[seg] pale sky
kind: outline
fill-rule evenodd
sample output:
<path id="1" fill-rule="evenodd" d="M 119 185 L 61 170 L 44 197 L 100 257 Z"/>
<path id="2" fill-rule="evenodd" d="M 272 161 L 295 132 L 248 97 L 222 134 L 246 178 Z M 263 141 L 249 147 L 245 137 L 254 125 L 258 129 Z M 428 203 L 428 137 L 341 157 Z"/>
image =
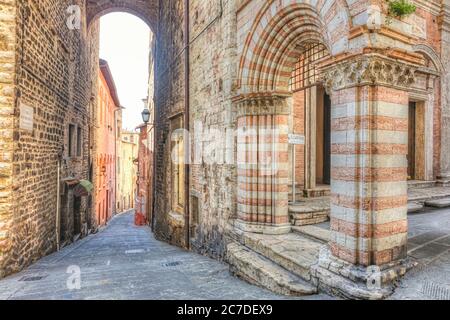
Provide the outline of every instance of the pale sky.
<path id="1" fill-rule="evenodd" d="M 123 112 L 123 126 L 124 128 L 133 130 L 142 123 L 141 113 L 144 107 L 142 100 L 147 97 L 149 50 L 149 44 L 150 30 L 146 23 L 139 18 L 126 13 L 112 13 L 106 15 L 101 18 L 100 46 L 100 58 L 105 59 L 109 64 L 117 89 L 119 98 L 122 106 L 126 108 Z"/>

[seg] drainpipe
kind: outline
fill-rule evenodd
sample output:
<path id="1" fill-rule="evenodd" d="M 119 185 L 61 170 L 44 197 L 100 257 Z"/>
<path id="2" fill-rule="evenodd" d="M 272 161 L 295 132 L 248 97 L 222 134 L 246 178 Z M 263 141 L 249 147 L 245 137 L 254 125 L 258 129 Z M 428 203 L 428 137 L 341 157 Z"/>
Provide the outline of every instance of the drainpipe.
<path id="1" fill-rule="evenodd" d="M 184 125 L 185 133 L 189 133 L 190 129 L 190 45 L 190 33 L 189 0 L 185 0 L 184 6 L 185 16 L 185 28 L 184 32 L 185 36 L 184 39 L 185 43 L 185 102 Z M 184 139 L 185 149 L 184 147 L 185 157 L 185 221 L 186 249 L 190 250 L 190 179 L 190 147 L 189 134 Z"/>
<path id="2" fill-rule="evenodd" d="M 57 188 L 56 217 L 56 237 L 57 251 L 61 250 L 60 249 L 60 175 L 61 161 L 62 160 L 58 159 L 57 166 Z"/>
<path id="3" fill-rule="evenodd" d="M 115 147 L 114 168 L 114 200 L 113 211 L 116 215 L 121 212 L 117 212 L 117 205 L 118 197 L 117 199 L 118 192 L 117 188 L 118 184 L 118 178 L 117 174 L 118 164 L 117 157 L 118 159 L 118 141 L 117 137 L 119 136 L 120 137 L 119 131 L 122 128 L 118 128 L 117 123 L 118 118 L 118 114 L 123 108 L 122 106 L 118 106 L 116 110 L 114 112 L 114 141 Z"/>
<path id="4" fill-rule="evenodd" d="M 157 133 L 155 124 L 153 124 L 153 155 L 152 153 L 153 160 L 153 164 L 152 162 L 153 167 L 152 174 L 153 174 L 152 179 L 152 202 L 151 229 L 154 234 L 155 232 L 155 225 L 156 213 L 155 215 L 156 199 L 156 160 L 157 142 L 156 144 L 157 137 L 156 135 Z M 156 106 L 154 104 L 153 111 L 154 121 L 156 120 L 155 117 Z"/>

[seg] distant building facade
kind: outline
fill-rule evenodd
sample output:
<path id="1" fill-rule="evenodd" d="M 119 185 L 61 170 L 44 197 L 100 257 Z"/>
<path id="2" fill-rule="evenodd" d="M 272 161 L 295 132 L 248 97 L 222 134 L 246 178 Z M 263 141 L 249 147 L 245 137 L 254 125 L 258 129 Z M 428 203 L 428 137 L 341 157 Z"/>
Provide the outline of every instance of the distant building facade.
<path id="1" fill-rule="evenodd" d="M 121 111 L 120 103 L 112 75 L 108 63 L 104 60 L 100 60 L 100 67 L 98 89 L 97 123 L 96 133 L 97 144 L 95 162 L 96 167 L 95 192 L 95 202 L 96 222 L 98 226 L 105 225 L 112 217 L 115 213 L 116 193 L 116 164 L 117 142 L 116 140 L 117 132 L 121 129 L 117 127 L 117 116 Z"/>
<path id="2" fill-rule="evenodd" d="M 154 66 L 155 45 L 156 43 L 154 34 L 151 32 L 150 37 L 149 64 L 149 73 L 148 94 L 147 98 L 143 100 L 145 109 L 149 110 L 150 116 L 148 123 L 143 124 L 137 128 L 139 135 L 139 147 L 137 181 L 136 216 L 136 225 L 151 224 L 153 213 L 153 206 L 154 164 L 155 122 L 154 124 L 155 116 L 154 112 L 155 106 L 154 102 L 155 84 L 154 76 L 155 74 Z"/>
<path id="3" fill-rule="evenodd" d="M 137 167 L 136 166 L 135 161 L 138 157 L 138 146 L 139 136 L 137 133 L 128 131 L 122 131 L 122 138 L 120 146 L 120 160 L 118 164 L 118 168 L 119 176 L 118 176 L 120 187 L 117 194 L 117 212 L 120 213 L 134 208 L 136 192 L 137 187 L 136 182 Z"/>

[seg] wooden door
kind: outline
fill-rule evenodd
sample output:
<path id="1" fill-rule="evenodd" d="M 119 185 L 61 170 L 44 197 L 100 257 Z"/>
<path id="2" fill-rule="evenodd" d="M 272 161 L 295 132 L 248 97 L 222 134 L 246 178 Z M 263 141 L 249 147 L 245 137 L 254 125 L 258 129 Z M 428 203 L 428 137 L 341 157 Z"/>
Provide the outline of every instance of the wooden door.
<path id="1" fill-rule="evenodd" d="M 408 154 L 407 158 L 408 162 L 408 180 L 414 180 L 416 175 L 415 176 L 416 152 L 416 102 L 410 102 L 409 105 L 408 129 Z"/>
<path id="2" fill-rule="evenodd" d="M 331 182 L 331 100 L 329 95 L 325 93 L 324 96 L 324 139 L 323 148 L 324 146 L 323 155 L 323 183 L 329 185 Z"/>

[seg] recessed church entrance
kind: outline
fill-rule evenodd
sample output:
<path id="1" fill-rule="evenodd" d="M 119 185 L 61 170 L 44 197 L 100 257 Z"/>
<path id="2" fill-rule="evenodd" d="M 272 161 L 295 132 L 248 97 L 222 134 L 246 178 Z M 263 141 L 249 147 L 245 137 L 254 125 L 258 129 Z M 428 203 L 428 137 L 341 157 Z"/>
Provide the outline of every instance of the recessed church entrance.
<path id="1" fill-rule="evenodd" d="M 327 48 L 320 43 L 307 43 L 300 46 L 297 52 L 301 53 L 293 71 L 290 85 L 292 93 L 292 106 L 289 144 L 291 157 L 290 206 L 289 210 L 292 224 L 297 225 L 303 225 L 320 223 L 328 220 L 330 209 L 329 201 L 331 176 L 331 100 L 324 88 L 320 75 L 318 65 L 320 61 L 329 56 Z"/>

